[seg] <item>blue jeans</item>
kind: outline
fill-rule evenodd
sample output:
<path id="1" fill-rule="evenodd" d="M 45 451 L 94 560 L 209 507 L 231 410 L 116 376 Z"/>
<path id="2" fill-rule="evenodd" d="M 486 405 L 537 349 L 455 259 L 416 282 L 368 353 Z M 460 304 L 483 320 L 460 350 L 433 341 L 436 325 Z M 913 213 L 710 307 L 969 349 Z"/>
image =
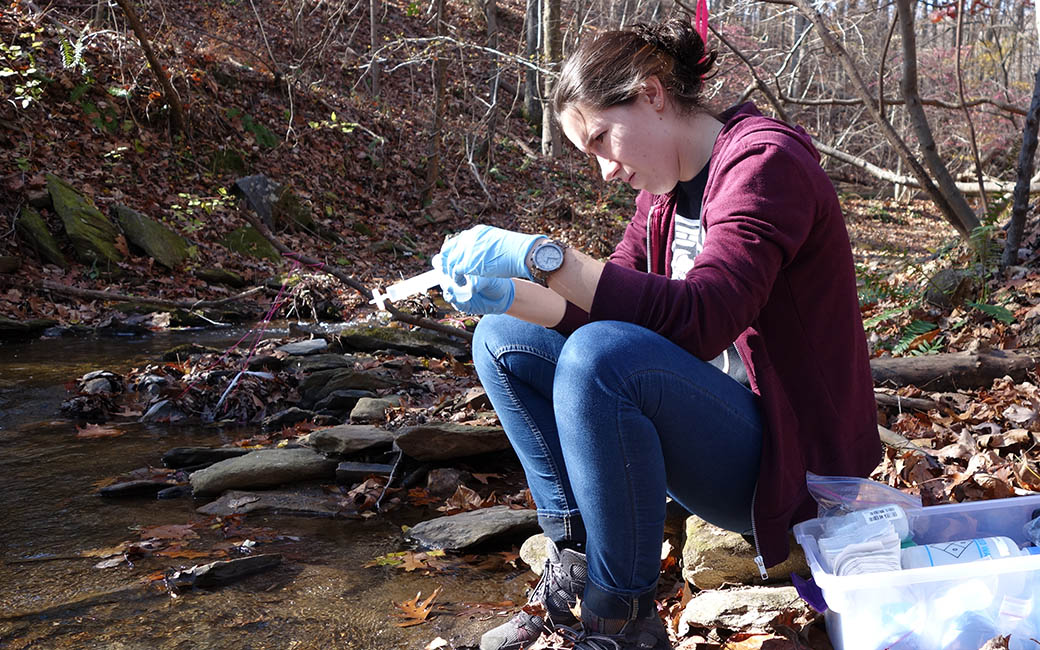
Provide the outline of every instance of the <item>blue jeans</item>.
<path id="1" fill-rule="evenodd" d="M 750 531 L 752 502 L 761 453 L 762 425 L 756 396 L 746 387 L 656 333 L 634 324 L 611 321 L 591 322 L 568 336 L 509 316 L 488 315 L 479 322 L 472 345 L 476 371 L 525 470 L 542 529 L 551 540 L 584 542 L 588 561 L 588 580 L 583 602 L 596 616 L 622 618 L 651 611 L 660 562 L 666 495 L 700 517 L 720 527 L 743 533 Z"/>

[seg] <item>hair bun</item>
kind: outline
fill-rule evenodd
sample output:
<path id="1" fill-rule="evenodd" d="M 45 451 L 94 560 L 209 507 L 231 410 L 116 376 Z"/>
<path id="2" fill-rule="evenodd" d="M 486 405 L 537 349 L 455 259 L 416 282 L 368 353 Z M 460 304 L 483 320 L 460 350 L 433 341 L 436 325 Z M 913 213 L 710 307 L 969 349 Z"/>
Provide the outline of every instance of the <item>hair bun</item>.
<path id="1" fill-rule="evenodd" d="M 646 42 L 672 57 L 675 63 L 676 77 L 684 83 L 696 86 L 709 75 L 718 54 L 714 50 L 705 52 L 705 44 L 696 30 L 691 20 L 683 18 L 672 18 L 664 22 L 653 24 L 638 24 L 633 26 L 633 31 Z"/>

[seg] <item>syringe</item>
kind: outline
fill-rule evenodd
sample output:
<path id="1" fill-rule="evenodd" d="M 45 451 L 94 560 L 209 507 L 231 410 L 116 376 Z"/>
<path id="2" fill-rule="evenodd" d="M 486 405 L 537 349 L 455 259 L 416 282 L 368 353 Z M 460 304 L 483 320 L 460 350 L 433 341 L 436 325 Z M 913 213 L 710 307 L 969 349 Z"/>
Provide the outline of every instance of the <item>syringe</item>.
<path id="1" fill-rule="evenodd" d="M 385 294 L 381 293 L 377 287 L 373 292 L 373 299 L 369 304 L 375 304 L 382 310 L 386 310 L 385 301 L 395 302 L 416 294 L 425 292 L 429 289 L 439 285 L 454 284 L 457 288 L 467 285 L 465 276 L 460 276 L 460 281 L 453 281 L 442 273 L 439 268 L 439 254 L 430 259 L 433 269 L 412 277 L 400 281 L 387 287 Z M 461 299 L 466 300 L 461 295 Z"/>

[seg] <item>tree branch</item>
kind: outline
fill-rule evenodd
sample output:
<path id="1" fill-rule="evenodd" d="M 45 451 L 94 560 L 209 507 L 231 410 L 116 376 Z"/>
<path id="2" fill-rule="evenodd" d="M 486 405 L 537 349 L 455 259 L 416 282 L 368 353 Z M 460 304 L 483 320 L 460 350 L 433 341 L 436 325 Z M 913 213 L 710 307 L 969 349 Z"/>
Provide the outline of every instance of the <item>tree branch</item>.
<path id="1" fill-rule="evenodd" d="M 372 293 L 368 288 L 338 266 L 329 265 L 320 260 L 297 253 L 286 246 L 277 238 L 255 213 L 247 209 L 240 210 L 244 219 L 251 225 L 284 256 L 300 263 L 320 270 L 336 278 L 359 293 L 368 300 L 372 299 Z M 472 334 L 466 330 L 442 324 L 436 321 L 401 311 L 387 302 L 386 309 L 391 315 L 393 319 L 468 341 L 472 341 Z"/>

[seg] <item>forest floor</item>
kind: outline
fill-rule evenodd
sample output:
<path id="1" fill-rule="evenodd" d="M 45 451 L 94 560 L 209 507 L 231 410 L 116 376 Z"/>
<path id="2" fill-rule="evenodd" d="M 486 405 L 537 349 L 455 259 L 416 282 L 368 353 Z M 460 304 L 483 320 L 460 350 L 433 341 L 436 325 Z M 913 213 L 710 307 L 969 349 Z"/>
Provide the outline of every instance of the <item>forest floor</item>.
<path id="1" fill-rule="evenodd" d="M 238 272 L 249 286 L 265 287 L 249 308 L 259 317 L 290 275 L 295 311 L 275 317 L 349 321 L 373 315 L 366 298 L 316 269 L 231 253 L 220 241 L 244 223 L 239 202 L 228 191 L 236 179 L 258 173 L 291 188 L 318 225 L 309 231 L 280 224 L 277 235 L 290 249 L 338 267 L 371 289 L 422 272 L 446 235 L 478 222 L 555 236 L 597 257 L 605 257 L 622 235 L 634 194 L 622 185 L 603 185 L 589 162 L 569 149 L 553 160 L 540 157 L 538 132 L 524 118 L 513 95 L 521 80 L 516 67 L 506 67 L 490 160 L 481 146 L 493 61 L 472 47 L 437 48 L 420 39 L 433 32 L 425 7 L 406 0 L 387 1 L 381 25 L 385 38 L 383 75 L 378 96 L 362 76 L 367 53 L 367 15 L 340 13 L 323 4 L 293 13 L 288 4 L 260 6 L 259 22 L 250 4 L 163 2 L 139 9 L 159 56 L 181 95 L 190 121 L 186 132 L 170 139 L 169 112 L 137 41 L 114 6 L 95 23 L 95 8 L 58 0 L 42 11 L 29 1 L 16 0 L 0 14 L 0 254 L 20 258 L 20 269 L 0 275 L 0 316 L 18 320 L 52 318 L 63 326 L 104 326 L 128 317 L 109 302 L 41 289 L 41 282 L 164 300 L 215 300 L 238 291 L 200 280 L 195 271 L 214 266 Z M 1031 264 L 997 273 L 996 255 L 968 250 L 929 202 L 871 199 L 843 190 L 843 203 L 860 281 L 864 320 L 874 356 L 904 356 L 1036 346 L 1034 328 L 1040 320 L 1040 276 Z M 1040 430 L 1040 395 L 1033 382 L 998 380 L 993 386 L 963 391 L 937 409 L 918 411 L 881 410 L 884 424 L 936 453 L 937 464 L 916 464 L 906 452 L 890 450 L 874 478 L 936 502 L 1010 496 L 1040 489 L 1035 436 Z M 13 225 L 23 205 L 43 192 L 47 172 L 64 178 L 106 212 L 119 202 L 156 219 L 191 240 L 194 257 L 172 272 L 134 251 L 116 266 L 45 264 L 19 241 Z M 423 201 L 430 155 L 431 60 L 447 53 L 451 67 L 439 156 L 441 176 Z M 930 278 L 943 268 L 958 269 L 969 284 L 969 302 L 936 307 L 922 300 Z M 484 42 L 482 17 L 468 5 L 448 3 L 446 22 L 459 42 Z M 500 2 L 500 27 L 506 35 L 521 33 L 523 2 Z M 452 321 L 452 315 L 428 300 L 408 303 L 425 315 Z M 904 397 L 937 397 L 910 385 L 897 391 Z M 44 217 L 57 233 L 57 216 L 45 210 Z M 1036 248 L 1036 234 L 1028 231 L 1024 246 Z M 1000 227 L 989 226 L 998 246 Z"/>

